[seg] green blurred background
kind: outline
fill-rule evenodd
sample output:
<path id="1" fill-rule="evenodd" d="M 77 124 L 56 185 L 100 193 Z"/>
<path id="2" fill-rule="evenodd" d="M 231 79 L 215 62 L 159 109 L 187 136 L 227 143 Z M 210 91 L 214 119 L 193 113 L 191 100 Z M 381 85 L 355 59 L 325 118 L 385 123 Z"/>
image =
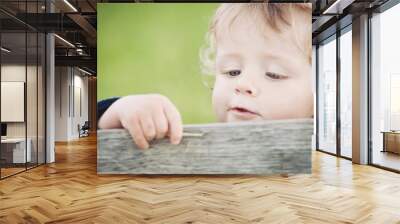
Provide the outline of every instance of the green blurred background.
<path id="1" fill-rule="evenodd" d="M 116 96 L 123 96 L 133 94 L 158 93 L 167 96 L 177 107 L 181 114 L 185 124 L 196 123 L 207 123 L 216 121 L 211 104 L 211 90 L 204 84 L 200 68 L 199 49 L 205 42 L 205 35 L 207 31 L 209 22 L 219 4 L 211 3 L 169 3 L 113 4 L 102 3 L 97 5 L 98 9 L 98 66 L 98 100 Z"/>

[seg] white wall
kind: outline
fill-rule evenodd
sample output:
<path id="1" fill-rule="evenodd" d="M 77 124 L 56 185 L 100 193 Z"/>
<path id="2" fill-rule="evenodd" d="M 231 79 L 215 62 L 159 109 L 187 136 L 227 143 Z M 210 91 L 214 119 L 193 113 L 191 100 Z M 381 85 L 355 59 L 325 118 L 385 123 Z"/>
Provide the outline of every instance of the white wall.
<path id="1" fill-rule="evenodd" d="M 18 81 L 25 82 L 26 69 L 25 65 L 2 65 L 1 68 L 1 81 Z M 25 123 L 23 122 L 11 122 L 7 123 L 7 136 L 10 137 L 24 137 L 25 135 Z M 28 70 L 32 69 L 28 66 Z M 5 108 L 1 108 L 1 110 L 7 109 Z"/>
<path id="2" fill-rule="evenodd" d="M 31 88 L 27 88 L 27 106 L 31 108 L 27 108 L 27 114 L 28 136 L 34 132 L 36 136 L 36 122 L 37 118 L 36 111 L 37 102 L 36 95 L 36 80 L 32 76 L 36 76 L 36 66 L 29 66 L 25 67 L 25 65 L 7 64 L 9 65 L 1 65 L 1 82 L 25 82 L 26 74 L 28 77 L 28 83 Z M 26 122 L 7 122 L 7 133 L 8 137 L 25 137 L 25 130 Z M 1 110 L 7 110 L 7 108 L 1 108 Z M 43 105 L 39 105 L 40 108 Z M 5 95 L 1 97 L 6 97 Z"/>
<path id="3" fill-rule="evenodd" d="M 55 70 L 55 141 L 68 141 L 68 115 L 69 117 L 68 110 L 69 104 L 68 102 L 69 98 L 68 94 L 68 90 L 70 82 L 70 77 L 68 74 L 68 67 L 56 67 Z"/>
<path id="4" fill-rule="evenodd" d="M 74 79 L 72 84 L 73 88 L 70 89 L 74 91 L 70 93 L 72 94 L 71 99 L 73 99 L 73 103 L 71 100 L 71 106 L 74 106 L 71 109 L 71 130 L 70 135 L 73 139 L 78 137 L 79 133 L 78 132 L 78 125 L 82 126 L 86 120 L 88 122 L 88 78 L 82 76 L 82 73 L 75 69 L 74 72 Z"/>
<path id="5" fill-rule="evenodd" d="M 69 67 L 56 67 L 56 89 L 55 100 L 56 114 L 55 112 L 56 126 L 55 141 L 70 141 L 79 138 L 78 125 L 83 125 L 88 119 L 88 78 L 81 72 L 75 68 Z M 81 106 L 81 114 L 79 108 L 80 104 Z"/>
<path id="6" fill-rule="evenodd" d="M 3 64 L 1 67 L 1 82 L 24 82 L 26 87 L 26 100 L 22 99 L 22 107 L 16 108 L 12 108 L 4 106 L 2 101 L 2 114 L 5 112 L 12 113 L 16 113 L 19 111 L 22 115 L 22 121 L 18 122 L 5 122 L 7 125 L 7 137 L 12 138 L 24 138 L 25 134 L 29 140 L 31 151 L 32 161 L 36 162 L 36 158 L 38 158 L 40 163 L 44 163 L 45 155 L 45 141 L 44 137 L 45 133 L 45 127 L 44 102 L 45 98 L 44 81 L 44 74 L 41 66 L 25 66 L 25 64 Z M 2 89 L 2 99 L 9 98 L 5 89 Z M 24 94 L 24 89 L 20 89 L 19 93 Z M 24 117 L 26 111 L 26 121 Z"/>

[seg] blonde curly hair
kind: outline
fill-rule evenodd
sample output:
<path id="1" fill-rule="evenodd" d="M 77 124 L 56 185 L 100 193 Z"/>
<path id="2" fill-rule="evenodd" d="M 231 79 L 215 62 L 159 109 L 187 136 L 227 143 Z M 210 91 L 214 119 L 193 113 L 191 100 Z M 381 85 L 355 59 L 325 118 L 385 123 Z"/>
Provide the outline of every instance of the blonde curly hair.
<path id="1" fill-rule="evenodd" d="M 311 9 L 312 11 L 311 3 L 270 3 L 266 2 L 262 3 L 224 3 L 217 9 L 215 14 L 210 23 L 208 32 L 206 34 L 206 38 L 205 45 L 201 47 L 200 52 L 201 72 L 206 75 L 215 75 L 215 59 L 217 39 L 217 32 L 222 24 L 222 21 L 226 22 L 229 21 L 228 25 L 231 25 L 237 17 L 243 13 L 264 22 L 255 24 L 260 28 L 260 26 L 268 26 L 277 32 L 281 32 L 283 27 L 290 28 L 295 26 L 296 22 L 292 15 L 295 10 L 298 10 L 306 16 L 305 18 L 309 18 L 309 24 L 304 24 L 308 30 L 306 32 L 308 37 L 303 37 L 301 41 L 298 34 L 294 35 L 297 44 L 307 58 L 310 64 L 312 60 L 311 27 Z"/>

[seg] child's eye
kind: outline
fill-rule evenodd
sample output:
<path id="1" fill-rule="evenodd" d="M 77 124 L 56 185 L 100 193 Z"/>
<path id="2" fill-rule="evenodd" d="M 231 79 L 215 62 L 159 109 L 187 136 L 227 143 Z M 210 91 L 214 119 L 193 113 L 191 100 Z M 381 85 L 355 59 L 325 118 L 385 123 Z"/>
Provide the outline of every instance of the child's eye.
<path id="1" fill-rule="evenodd" d="M 268 78 L 276 80 L 287 79 L 288 77 L 284 75 L 279 74 L 271 72 L 266 72 L 265 74 Z"/>
<path id="2" fill-rule="evenodd" d="M 237 76 L 241 74 L 241 71 L 239 70 L 233 70 L 225 72 L 225 74 L 228 74 L 230 76 Z"/>

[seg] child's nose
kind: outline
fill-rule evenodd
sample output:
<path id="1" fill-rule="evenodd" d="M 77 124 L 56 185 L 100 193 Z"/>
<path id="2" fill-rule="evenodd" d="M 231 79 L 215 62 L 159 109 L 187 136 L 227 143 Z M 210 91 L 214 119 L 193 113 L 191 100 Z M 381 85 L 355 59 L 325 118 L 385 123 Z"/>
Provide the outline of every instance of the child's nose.
<path id="1" fill-rule="evenodd" d="M 256 96 L 257 92 L 258 92 L 255 87 L 251 83 L 242 81 L 239 81 L 236 86 L 235 91 L 238 94 L 243 94 L 252 96 Z"/>
<path id="2" fill-rule="evenodd" d="M 244 93 L 249 95 L 253 95 L 253 90 L 249 89 L 237 88 L 235 89 L 236 93 Z"/>

